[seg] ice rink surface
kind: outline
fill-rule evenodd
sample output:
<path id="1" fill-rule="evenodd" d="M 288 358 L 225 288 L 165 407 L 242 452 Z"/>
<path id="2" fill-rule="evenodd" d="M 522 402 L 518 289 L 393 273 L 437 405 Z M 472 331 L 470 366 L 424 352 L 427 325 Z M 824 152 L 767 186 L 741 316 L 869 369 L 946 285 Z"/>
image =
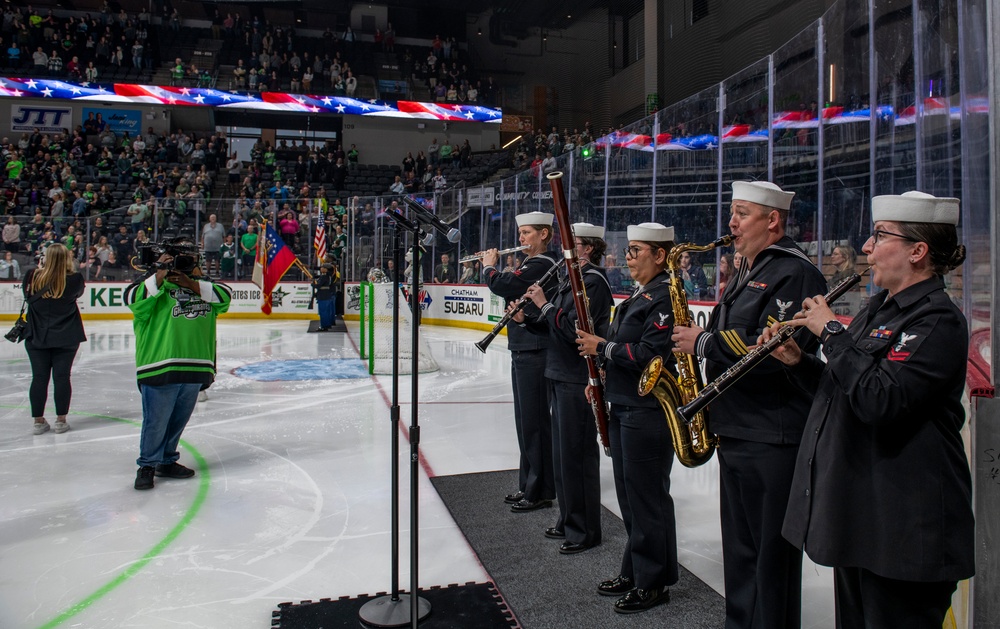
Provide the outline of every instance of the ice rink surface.
<path id="1" fill-rule="evenodd" d="M 134 491 L 141 407 L 134 375 L 134 339 L 130 321 L 90 321 L 74 366 L 70 432 L 32 436 L 28 397 L 30 370 L 24 347 L 5 342 L 0 347 L 0 628 L 11 629 L 43 627 L 244 629 L 267 626 L 279 602 L 386 592 L 390 584 L 390 376 L 264 382 L 233 375 L 237 368 L 269 361 L 309 359 L 357 360 L 357 324 L 351 322 L 348 334 L 306 334 L 308 321 L 224 320 L 219 322 L 217 381 L 197 408 L 183 437 L 180 462 L 198 471 L 190 480 L 157 479 L 153 491 Z M 425 325 L 421 330 L 441 370 L 419 377 L 419 421 L 421 426 L 419 583 L 423 587 L 489 579 L 428 480 L 429 476 L 511 469 L 517 465 L 508 354 L 501 337 L 484 356 L 474 345 L 485 333 Z M 716 462 L 691 470 L 675 464 L 672 479 L 681 563 L 718 591 L 723 591 Z M 805 559 L 803 571 L 803 627 L 833 627 L 832 572 Z M 401 588 L 409 586 L 409 446 L 404 428 L 411 423 L 410 377 L 400 377 Z M 617 513 L 609 458 L 601 460 L 604 504 Z M 46 417 L 55 422 L 51 396 Z"/>

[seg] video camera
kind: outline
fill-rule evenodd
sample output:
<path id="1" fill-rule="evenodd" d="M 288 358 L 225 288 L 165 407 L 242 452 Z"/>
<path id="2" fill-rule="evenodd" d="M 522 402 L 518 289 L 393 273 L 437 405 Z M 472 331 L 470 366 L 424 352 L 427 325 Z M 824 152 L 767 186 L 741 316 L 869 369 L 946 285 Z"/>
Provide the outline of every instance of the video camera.
<path id="1" fill-rule="evenodd" d="M 188 242 L 181 243 L 161 242 L 144 244 L 139 247 L 137 259 L 135 265 L 138 270 L 145 272 L 151 269 L 156 270 L 162 270 L 175 271 L 189 275 L 200 263 L 200 250 L 194 243 Z M 174 258 L 171 262 L 164 263 L 157 261 L 165 252 Z"/>

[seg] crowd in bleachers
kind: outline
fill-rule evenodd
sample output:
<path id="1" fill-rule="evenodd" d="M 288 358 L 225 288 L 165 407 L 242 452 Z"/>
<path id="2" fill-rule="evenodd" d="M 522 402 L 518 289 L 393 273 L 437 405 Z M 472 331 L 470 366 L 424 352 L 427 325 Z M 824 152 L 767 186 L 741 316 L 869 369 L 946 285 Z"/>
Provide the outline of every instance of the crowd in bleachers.
<path id="1" fill-rule="evenodd" d="M 40 11 L 31 7 L 7 3 L 0 24 L 0 65 L 6 74 L 24 74 L 70 80 L 94 82 L 127 70 L 135 72 L 148 71 L 159 61 L 155 31 L 151 26 L 151 14 L 145 10 L 131 16 L 123 9 L 115 14 L 107 2 L 101 12 L 96 14 L 57 16 L 53 10 Z"/>
<path id="2" fill-rule="evenodd" d="M 63 242 L 73 253 L 75 258 L 92 277 L 118 279 L 123 274 L 106 272 L 126 268 L 128 260 L 134 255 L 136 238 L 140 244 L 155 221 L 165 237 L 193 231 L 192 218 L 195 213 L 203 213 L 211 197 L 217 166 L 226 154 L 226 140 L 218 135 L 199 136 L 182 130 L 162 136 L 151 128 L 133 138 L 126 132 L 116 133 L 97 115 L 92 115 L 70 133 L 44 134 L 38 131 L 23 134 L 15 143 L 6 137 L 0 140 L 0 158 L 2 162 L 2 211 L 5 216 L 4 247 L 22 263 L 30 263 L 35 253 L 54 242 Z M 114 242 L 123 229 L 130 239 L 127 244 Z"/>

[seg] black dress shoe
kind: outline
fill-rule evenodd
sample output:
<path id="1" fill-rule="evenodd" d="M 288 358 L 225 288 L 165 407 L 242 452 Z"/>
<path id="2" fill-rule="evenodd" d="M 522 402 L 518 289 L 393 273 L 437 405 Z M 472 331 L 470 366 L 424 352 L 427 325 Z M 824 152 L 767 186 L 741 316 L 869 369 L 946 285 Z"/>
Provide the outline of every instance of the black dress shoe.
<path id="1" fill-rule="evenodd" d="M 552 500 L 542 500 L 532 501 L 525 499 L 523 499 L 511 505 L 511 512 L 524 512 L 533 511 L 539 509 L 552 507 Z"/>
<path id="2" fill-rule="evenodd" d="M 562 554 L 569 555 L 581 553 L 599 544 L 593 544 L 591 545 L 566 541 L 560 545 L 559 552 Z"/>
<path id="3" fill-rule="evenodd" d="M 544 535 L 546 538 L 555 539 L 565 539 L 565 532 L 557 527 L 551 527 L 544 530 Z"/>
<path id="4" fill-rule="evenodd" d="M 632 578 L 620 575 L 613 579 L 602 581 L 597 587 L 598 593 L 605 596 L 620 596 L 632 590 L 635 586 Z"/>
<path id="5" fill-rule="evenodd" d="M 504 502 L 508 504 L 512 504 L 516 503 L 520 501 L 524 498 L 524 491 L 519 491 L 512 494 L 505 495 Z"/>
<path id="6" fill-rule="evenodd" d="M 640 588 L 634 588 L 614 603 L 614 611 L 623 614 L 635 613 L 645 611 L 655 606 L 669 602 L 669 590 L 659 588 L 648 590 Z"/>

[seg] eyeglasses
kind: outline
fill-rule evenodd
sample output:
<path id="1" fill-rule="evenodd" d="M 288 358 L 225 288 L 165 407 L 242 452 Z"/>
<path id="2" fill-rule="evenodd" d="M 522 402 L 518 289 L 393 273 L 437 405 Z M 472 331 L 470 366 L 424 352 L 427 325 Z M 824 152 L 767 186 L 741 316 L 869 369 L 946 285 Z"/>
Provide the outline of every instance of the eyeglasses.
<path id="1" fill-rule="evenodd" d="M 879 229 L 874 231 L 870 238 L 872 239 L 874 244 L 879 244 L 881 236 L 893 236 L 909 241 L 913 242 L 917 242 L 917 240 L 907 236 L 900 234 Z"/>
<path id="2" fill-rule="evenodd" d="M 651 250 L 651 247 L 644 248 L 634 245 L 630 245 L 632 246 L 627 246 L 623 249 L 623 253 L 626 258 L 637 258 L 640 252 L 646 250 Z"/>

